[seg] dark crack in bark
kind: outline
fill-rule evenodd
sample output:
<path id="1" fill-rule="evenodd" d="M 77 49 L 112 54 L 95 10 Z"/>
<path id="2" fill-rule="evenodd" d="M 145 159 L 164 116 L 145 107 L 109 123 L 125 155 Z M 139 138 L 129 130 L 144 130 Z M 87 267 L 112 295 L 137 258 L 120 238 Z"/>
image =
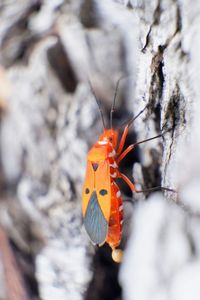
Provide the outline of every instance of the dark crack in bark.
<path id="1" fill-rule="evenodd" d="M 143 165 L 142 170 L 142 174 L 145 184 L 144 188 L 143 186 L 142 189 L 145 190 L 150 189 L 153 187 L 160 187 L 161 185 L 161 172 L 159 167 L 161 163 L 161 160 L 160 151 L 159 151 L 155 149 L 151 149 L 150 151 L 151 159 L 152 157 L 152 162 L 150 166 L 144 167 Z M 150 190 L 148 193 L 148 191 L 144 193 L 147 198 L 152 192 Z"/>
<path id="2" fill-rule="evenodd" d="M 48 59 L 54 73 L 55 73 L 66 92 L 73 93 L 74 93 L 75 90 L 77 85 L 77 80 L 76 76 L 72 67 L 68 56 L 62 44 L 61 40 L 57 36 L 57 41 L 53 46 L 48 49 L 47 54 Z"/>
<path id="3" fill-rule="evenodd" d="M 152 29 L 154 26 L 158 26 L 160 22 L 160 17 L 162 12 L 161 9 L 161 0 L 159 0 L 157 4 L 156 8 L 153 15 L 153 22 L 150 26 L 146 36 L 145 43 L 145 44 L 141 50 L 144 54 L 146 50 L 146 49 L 148 46 L 150 42 L 151 37 L 151 33 Z"/>
<path id="4" fill-rule="evenodd" d="M 145 43 L 142 49 L 141 50 L 144 54 L 146 50 L 146 49 L 148 46 L 150 41 L 150 37 L 152 29 L 152 26 L 150 26 L 148 31 L 146 37 Z"/>
<path id="5" fill-rule="evenodd" d="M 160 18 L 162 13 L 161 6 L 161 0 L 158 0 L 156 8 L 154 12 L 153 19 L 154 20 L 152 26 L 159 25 L 160 23 Z"/>
<path id="6" fill-rule="evenodd" d="M 105 247 L 100 247 L 94 256 L 93 265 L 94 270 L 98 270 L 98 274 L 96 274 L 93 278 L 89 286 L 84 298 L 86 300 L 91 300 L 95 299 L 96 300 L 109 299 L 118 300 L 122 299 L 121 296 L 121 288 L 119 284 L 117 279 L 119 270 L 119 265 L 115 263 L 113 263 L 111 256 L 111 251 L 108 246 L 108 245 L 103 246 Z M 105 269 L 106 267 L 106 271 L 105 273 Z"/>
<path id="7" fill-rule="evenodd" d="M 96 11 L 96 6 L 94 1 L 92 0 L 84 0 L 82 5 L 81 8 L 80 15 L 80 19 L 84 27 L 89 29 L 98 27 L 100 22 L 99 21 L 99 16 L 97 12 Z"/>
<path id="8" fill-rule="evenodd" d="M 170 99 L 169 100 L 165 115 L 165 119 L 170 125 L 170 129 L 171 127 L 173 132 L 179 124 L 181 124 L 185 126 L 186 122 L 185 107 L 185 100 L 182 94 L 179 86 L 178 83 L 177 83 L 174 90 L 172 95 Z"/>
<path id="9" fill-rule="evenodd" d="M 149 28 L 149 29 L 146 36 L 145 43 L 142 49 L 141 50 L 144 54 L 151 41 L 151 34 L 154 27 L 159 25 L 160 23 L 160 19 L 162 14 L 161 3 L 162 0 L 160 0 L 159 2 L 158 0 L 157 6 L 154 12 L 153 17 L 153 21 Z M 178 32 L 181 32 L 182 28 L 182 19 L 179 5 L 177 1 L 175 0 L 174 1 L 176 5 L 176 24 L 174 32 L 171 36 L 167 38 L 165 44 L 160 47 L 167 48 L 174 37 L 175 37 Z M 180 46 L 181 48 L 181 45 Z"/>
<path id="10" fill-rule="evenodd" d="M 166 121 L 164 124 L 169 124 L 171 135 L 171 141 L 169 146 L 168 159 L 165 165 L 164 172 L 166 175 L 166 171 L 173 152 L 173 147 L 175 140 L 176 136 L 177 128 L 181 123 L 181 126 L 185 127 L 186 123 L 185 108 L 185 100 L 182 94 L 179 86 L 178 83 L 177 83 L 173 93 L 168 103 L 167 109 L 164 117 Z M 180 128 L 178 131 L 180 135 Z"/>
<path id="11" fill-rule="evenodd" d="M 165 47 L 160 46 L 155 54 L 152 59 L 150 69 L 151 67 L 151 74 L 152 74 L 150 87 L 149 92 L 150 97 L 149 98 L 149 108 L 151 111 L 155 109 L 155 106 L 157 102 L 158 104 L 161 98 L 162 98 L 164 81 L 163 66 L 163 54 Z"/>
<path id="12" fill-rule="evenodd" d="M 27 7 L 18 15 L 20 16 L 15 16 L 13 21 L 10 26 L 6 28 L 4 36 L 2 37 L 1 44 L 0 62 L 3 66 L 7 68 L 11 66 L 17 61 L 19 62 L 25 55 L 28 51 L 28 49 L 32 48 L 34 44 L 38 41 L 39 37 L 35 34 L 31 33 L 30 29 L 28 27 L 28 21 L 31 15 L 39 11 L 41 6 L 41 1 L 34 1 L 31 3 L 30 1 Z"/>

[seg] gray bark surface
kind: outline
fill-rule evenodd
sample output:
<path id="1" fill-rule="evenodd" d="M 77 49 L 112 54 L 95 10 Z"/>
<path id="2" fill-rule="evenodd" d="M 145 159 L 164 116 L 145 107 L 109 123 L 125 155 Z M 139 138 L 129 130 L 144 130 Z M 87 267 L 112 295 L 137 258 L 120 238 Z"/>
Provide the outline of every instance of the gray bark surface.
<path id="1" fill-rule="evenodd" d="M 0 300 L 37 299 L 88 299 L 134 299 L 138 300 L 155 299 L 168 299 L 172 300 L 199 299 L 200 293 L 198 278 L 200 273 L 199 252 L 200 247 L 199 194 L 199 155 L 200 151 L 199 124 L 199 80 L 200 61 L 198 53 L 199 43 L 200 5 L 196 2 L 192 4 L 187 0 L 127 1 L 56 0 L 52 1 L 2 1 L 0 5 L 0 215 Z M 122 76 L 126 76 L 121 82 L 117 97 L 114 125 L 119 126 L 146 107 L 143 114 L 136 120 L 131 128 L 127 143 L 143 140 L 164 132 L 163 137 L 140 145 L 127 158 L 120 168 L 138 183 L 138 190 L 159 186 L 171 188 L 177 191 L 153 194 L 147 193 L 133 195 L 132 205 L 125 204 L 126 219 L 123 242 L 124 251 L 124 261 L 120 267 L 111 262 L 109 247 L 97 249 L 91 244 L 82 226 L 81 207 L 81 196 L 88 150 L 103 130 L 98 108 L 88 83 L 90 79 L 96 95 L 101 101 L 106 123 L 109 124 L 109 114 L 117 80 Z M 14 285 L 10 281 L 5 270 L 9 270 L 10 277 L 16 278 Z M 121 184 L 122 191 L 130 197 L 130 191 Z"/>

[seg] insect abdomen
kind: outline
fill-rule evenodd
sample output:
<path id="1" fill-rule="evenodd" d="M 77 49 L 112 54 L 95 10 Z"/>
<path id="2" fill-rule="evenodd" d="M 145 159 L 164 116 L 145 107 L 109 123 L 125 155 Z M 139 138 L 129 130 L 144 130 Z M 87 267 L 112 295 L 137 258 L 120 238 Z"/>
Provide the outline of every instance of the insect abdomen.
<path id="1" fill-rule="evenodd" d="M 117 247 L 120 244 L 122 232 L 123 212 L 122 199 L 120 191 L 117 185 L 114 181 L 112 181 L 111 186 L 111 212 L 110 217 L 108 230 L 108 234 L 106 240 L 107 243 L 113 248 Z"/>

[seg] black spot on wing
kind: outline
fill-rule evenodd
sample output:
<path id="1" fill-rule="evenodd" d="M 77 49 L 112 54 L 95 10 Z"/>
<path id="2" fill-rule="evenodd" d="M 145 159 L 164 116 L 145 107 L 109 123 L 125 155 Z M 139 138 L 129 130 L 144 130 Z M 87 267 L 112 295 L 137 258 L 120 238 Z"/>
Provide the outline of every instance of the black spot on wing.
<path id="1" fill-rule="evenodd" d="M 89 194 L 90 191 L 89 188 L 86 188 L 85 190 L 85 194 Z"/>
<path id="2" fill-rule="evenodd" d="M 102 244 L 105 240 L 107 235 L 108 229 L 108 224 L 102 212 L 98 202 L 97 197 L 96 191 L 94 191 L 91 196 L 89 201 L 84 220 L 84 225 L 87 232 L 89 236 L 93 243 L 98 244 Z"/>
<path id="3" fill-rule="evenodd" d="M 104 196 L 104 195 L 108 194 L 108 191 L 106 189 L 102 189 L 99 191 L 100 195 Z"/>

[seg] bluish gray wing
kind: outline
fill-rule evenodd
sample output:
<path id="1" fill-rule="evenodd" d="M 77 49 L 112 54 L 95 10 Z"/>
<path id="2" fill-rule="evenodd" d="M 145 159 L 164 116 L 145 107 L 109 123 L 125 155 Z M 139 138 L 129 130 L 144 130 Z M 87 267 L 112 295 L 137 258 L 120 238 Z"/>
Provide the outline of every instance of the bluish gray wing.
<path id="1" fill-rule="evenodd" d="M 96 191 L 93 191 L 90 198 L 86 212 L 84 219 L 84 225 L 87 232 L 91 240 L 94 244 L 100 244 L 104 243 L 108 232 L 108 224 L 103 214 L 99 204 L 98 201 Z"/>

